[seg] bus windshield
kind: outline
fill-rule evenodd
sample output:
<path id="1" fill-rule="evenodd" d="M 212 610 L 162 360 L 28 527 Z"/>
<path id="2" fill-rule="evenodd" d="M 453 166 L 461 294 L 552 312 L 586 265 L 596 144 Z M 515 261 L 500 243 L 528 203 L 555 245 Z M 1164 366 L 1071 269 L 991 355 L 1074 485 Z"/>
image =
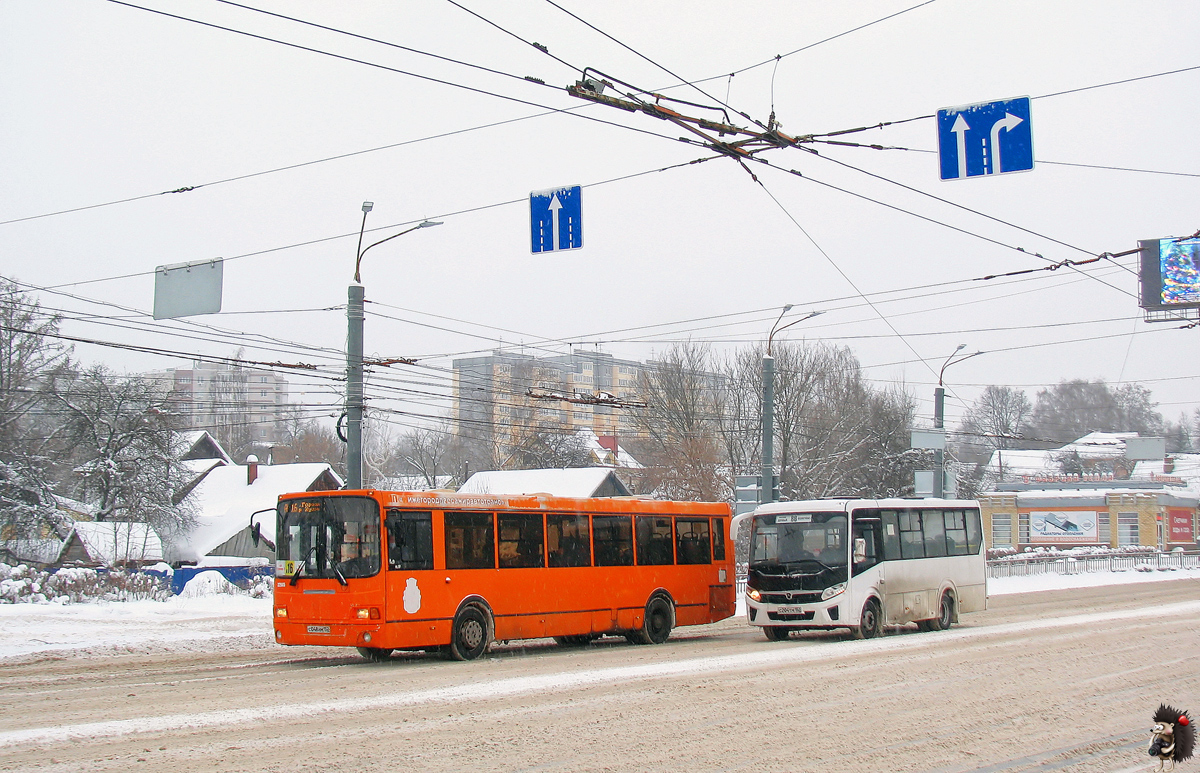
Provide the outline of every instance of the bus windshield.
<path id="1" fill-rule="evenodd" d="M 301 499 L 289 499 L 279 503 L 277 560 L 293 562 L 289 575 L 292 579 L 311 578 L 347 579 L 369 577 L 379 573 L 381 566 L 380 516 L 379 506 L 375 500 L 363 497 L 314 497 Z"/>
<path id="2" fill-rule="evenodd" d="M 774 567 L 785 568 L 806 563 L 817 563 L 826 568 L 845 568 L 848 558 L 846 545 L 847 519 L 845 513 L 824 512 L 790 513 L 755 517 L 750 557 L 750 569 L 760 570 Z"/>

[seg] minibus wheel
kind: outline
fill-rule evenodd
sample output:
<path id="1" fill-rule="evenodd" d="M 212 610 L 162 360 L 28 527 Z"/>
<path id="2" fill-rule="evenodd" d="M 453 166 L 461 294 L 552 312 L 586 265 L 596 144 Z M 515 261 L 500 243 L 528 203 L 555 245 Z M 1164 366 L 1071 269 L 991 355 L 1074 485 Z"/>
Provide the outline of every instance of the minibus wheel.
<path id="1" fill-rule="evenodd" d="M 793 629 L 786 626 L 764 626 L 763 631 L 767 639 L 771 641 L 786 641 Z"/>
<path id="2" fill-rule="evenodd" d="M 477 606 L 472 605 L 463 608 L 456 616 L 453 623 L 450 653 L 454 659 L 463 661 L 476 659 L 486 651 L 490 643 L 492 631 L 489 616 Z"/>
<path id="3" fill-rule="evenodd" d="M 951 627 L 954 617 L 954 600 L 950 593 L 947 592 L 942 594 L 940 602 L 938 617 L 928 621 L 929 630 L 937 631 L 942 630 L 947 630 Z"/>
<path id="4" fill-rule="evenodd" d="M 859 625 L 852 630 L 855 638 L 862 639 L 874 638 L 883 634 L 883 622 L 881 610 L 878 600 L 873 598 L 867 601 L 861 613 Z"/>
<path id="5" fill-rule="evenodd" d="M 675 618 L 673 606 L 670 601 L 660 595 L 650 599 L 645 609 L 642 628 L 627 637 L 631 642 L 641 644 L 660 644 L 666 642 L 674 625 Z"/>
<path id="6" fill-rule="evenodd" d="M 388 648 L 357 647 L 357 650 L 360 655 L 369 661 L 376 662 L 382 662 L 390 659 L 394 649 Z"/>

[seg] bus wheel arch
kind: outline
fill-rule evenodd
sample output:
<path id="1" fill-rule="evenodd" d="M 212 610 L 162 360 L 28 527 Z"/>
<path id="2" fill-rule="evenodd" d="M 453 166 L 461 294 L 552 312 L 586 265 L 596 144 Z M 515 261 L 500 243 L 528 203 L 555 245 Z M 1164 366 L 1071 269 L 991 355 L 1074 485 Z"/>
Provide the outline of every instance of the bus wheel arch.
<path id="1" fill-rule="evenodd" d="M 953 623 L 957 621 L 957 604 L 955 595 L 952 589 L 947 588 L 940 594 L 937 616 L 927 622 L 928 630 L 937 631 L 949 629 Z"/>
<path id="2" fill-rule="evenodd" d="M 659 589 L 651 594 L 644 609 L 642 628 L 627 635 L 629 641 L 639 644 L 660 644 L 665 642 L 675 626 L 676 617 L 674 600 L 665 589 Z"/>
<path id="3" fill-rule="evenodd" d="M 454 660 L 473 660 L 484 654 L 493 640 L 495 631 L 493 613 L 486 601 L 479 597 L 468 597 L 460 605 L 453 619 L 451 630 L 451 640 L 448 646 L 448 652 Z"/>
<path id="4" fill-rule="evenodd" d="M 884 628 L 882 605 L 877 597 L 872 596 L 865 601 L 859 620 L 859 624 L 851 629 L 855 639 L 866 639 L 875 638 L 883 634 Z"/>

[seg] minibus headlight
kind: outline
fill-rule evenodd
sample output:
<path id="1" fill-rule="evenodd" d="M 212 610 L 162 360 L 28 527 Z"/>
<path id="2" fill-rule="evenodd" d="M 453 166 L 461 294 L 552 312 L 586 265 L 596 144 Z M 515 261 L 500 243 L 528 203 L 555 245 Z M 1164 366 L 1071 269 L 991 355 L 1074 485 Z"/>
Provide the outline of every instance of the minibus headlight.
<path id="1" fill-rule="evenodd" d="M 279 607 L 275 609 L 275 614 L 277 618 L 288 618 L 288 613 L 286 607 Z"/>
<path id="2" fill-rule="evenodd" d="M 381 615 L 379 608 L 375 607 L 371 607 L 369 608 L 360 608 L 355 611 L 356 618 L 361 619 L 368 619 L 375 620 L 380 619 Z"/>
<path id="3" fill-rule="evenodd" d="M 747 596 L 751 599 L 757 602 L 761 601 L 761 596 L 760 592 L 756 589 L 752 588 L 748 588 L 746 592 Z"/>
<path id="4" fill-rule="evenodd" d="M 846 583 L 839 583 L 824 590 L 821 597 L 822 600 L 826 600 L 844 592 L 846 587 Z"/>

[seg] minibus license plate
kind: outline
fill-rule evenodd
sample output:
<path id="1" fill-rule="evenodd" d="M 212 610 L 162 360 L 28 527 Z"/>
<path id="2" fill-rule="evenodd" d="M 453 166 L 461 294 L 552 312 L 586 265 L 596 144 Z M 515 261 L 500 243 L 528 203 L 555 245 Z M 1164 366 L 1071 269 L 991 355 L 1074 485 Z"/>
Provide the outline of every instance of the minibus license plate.
<path id="1" fill-rule="evenodd" d="M 777 613 L 782 614 L 802 614 L 804 611 L 803 607 L 796 605 L 782 605 L 777 608 Z"/>
<path id="2" fill-rule="evenodd" d="M 329 625 L 307 625 L 307 632 L 311 634 L 331 634 L 331 629 Z"/>

